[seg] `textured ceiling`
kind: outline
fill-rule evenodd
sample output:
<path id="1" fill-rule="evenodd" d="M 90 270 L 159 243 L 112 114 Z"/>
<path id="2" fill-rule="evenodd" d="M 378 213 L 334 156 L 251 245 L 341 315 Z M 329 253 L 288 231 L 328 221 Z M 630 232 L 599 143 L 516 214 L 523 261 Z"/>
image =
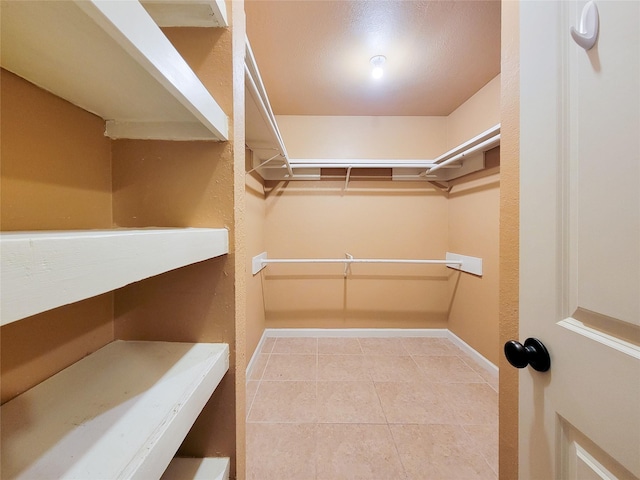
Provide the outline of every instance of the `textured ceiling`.
<path id="1" fill-rule="evenodd" d="M 305 0 L 274 1 L 270 0 L 246 0 L 245 5 L 247 20 L 247 33 L 275 114 L 300 115 L 448 115 L 500 72 L 500 1 L 465 1 L 357 0 L 327 1 Z M 384 76 L 378 80 L 372 79 L 369 59 L 375 55 L 386 55 Z"/>

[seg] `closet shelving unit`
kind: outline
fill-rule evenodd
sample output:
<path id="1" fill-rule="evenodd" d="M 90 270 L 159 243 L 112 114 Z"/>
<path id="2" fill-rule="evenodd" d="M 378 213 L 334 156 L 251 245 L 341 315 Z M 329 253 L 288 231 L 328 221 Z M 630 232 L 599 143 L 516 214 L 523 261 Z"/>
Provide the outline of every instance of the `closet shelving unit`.
<path id="1" fill-rule="evenodd" d="M 246 122 L 245 129 L 246 145 L 252 151 L 253 167 L 250 172 L 255 170 L 266 179 L 265 173 L 276 170 L 287 176 L 293 176 L 294 173 L 289 162 L 288 155 L 272 110 L 248 39 L 246 39 L 245 72 L 245 118 Z"/>
<path id="2" fill-rule="evenodd" d="M 183 140 L 214 140 L 223 141 L 228 139 L 228 119 L 220 107 L 141 4 L 136 0 L 116 1 L 100 0 L 78 1 L 23 1 L 7 0 L 2 2 L 2 67 L 106 120 L 106 135 L 112 138 Z M 171 2 L 153 2 L 149 4 L 157 12 L 172 8 Z M 180 3 L 188 10 L 190 1 Z M 212 2 L 222 7 L 222 2 Z M 204 2 L 195 1 L 196 6 Z"/>
<path id="3" fill-rule="evenodd" d="M 179 459 L 167 469 L 177 449 L 229 367 L 228 344 L 124 341 L 114 341 L 4 404 L 1 409 L 1 478 L 158 478 L 166 471 L 166 478 L 197 478 L 205 472 L 216 472 L 214 478 L 228 478 L 229 459 Z M 105 135 L 112 138 L 227 141 L 228 118 L 158 26 L 227 26 L 224 0 L 73 1 L 1 1 L 1 63 L 5 69 L 105 120 Z M 141 279 L 228 253 L 228 230 L 204 228 L 147 228 L 106 230 L 9 232 L 1 234 L 2 278 L 1 325 L 16 322 L 34 314 L 112 290 Z"/>
<path id="4" fill-rule="evenodd" d="M 322 169 L 342 169 L 346 170 L 345 183 L 346 189 L 354 169 L 386 169 L 392 171 L 392 180 L 447 182 L 485 168 L 484 152 L 499 145 L 500 141 L 500 124 L 494 126 L 434 159 L 411 159 L 405 160 L 387 159 L 297 159 L 289 157 L 265 90 L 248 38 L 246 44 L 245 75 L 245 95 L 246 145 L 252 152 L 252 167 L 248 173 L 255 171 L 265 180 L 285 181 L 290 180 L 318 180 L 322 178 Z"/>

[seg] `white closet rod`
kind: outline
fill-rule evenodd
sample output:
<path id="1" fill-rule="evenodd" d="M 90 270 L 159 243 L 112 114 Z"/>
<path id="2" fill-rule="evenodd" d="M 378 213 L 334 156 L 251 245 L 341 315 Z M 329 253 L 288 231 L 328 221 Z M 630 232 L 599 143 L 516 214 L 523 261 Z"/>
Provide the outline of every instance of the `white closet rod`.
<path id="1" fill-rule="evenodd" d="M 312 259 L 264 259 L 260 261 L 264 264 L 277 263 L 342 263 L 346 264 L 359 263 L 389 263 L 412 264 L 452 264 L 463 265 L 463 260 L 448 260 L 414 259 L 359 259 L 353 258 L 331 259 Z"/>
<path id="2" fill-rule="evenodd" d="M 318 263 L 328 264 L 333 263 L 340 263 L 345 265 L 345 275 L 348 267 L 355 263 L 372 263 L 395 264 L 440 264 L 466 272 L 482 276 L 482 258 L 466 256 L 447 252 L 446 259 L 391 259 L 369 258 L 355 258 L 350 254 L 347 253 L 345 258 L 291 258 L 285 259 L 271 258 L 267 258 L 267 253 L 264 252 L 252 258 L 252 272 L 254 275 L 269 264 L 282 263 L 280 264 L 309 263 L 311 264 Z"/>
<path id="3" fill-rule="evenodd" d="M 435 165 L 430 167 L 426 172 L 426 174 L 430 174 L 435 171 L 441 168 L 445 167 L 454 162 L 462 160 L 466 156 L 470 155 L 479 151 L 485 151 L 490 148 L 499 144 L 500 142 L 500 134 L 498 134 L 468 149 L 463 152 L 456 155 Z"/>
<path id="4" fill-rule="evenodd" d="M 362 160 L 347 160 L 341 161 L 333 159 L 316 159 L 312 160 L 290 159 L 291 166 L 296 169 L 338 168 L 400 168 L 427 169 L 436 165 L 431 161 L 418 160 L 412 161 L 402 161 L 402 162 L 390 160 L 386 161 Z"/>

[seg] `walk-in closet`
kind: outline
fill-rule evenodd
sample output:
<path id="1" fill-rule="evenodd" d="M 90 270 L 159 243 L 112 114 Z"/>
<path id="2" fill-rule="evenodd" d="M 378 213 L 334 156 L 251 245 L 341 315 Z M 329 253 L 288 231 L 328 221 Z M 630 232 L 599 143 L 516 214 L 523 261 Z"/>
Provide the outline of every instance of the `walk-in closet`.
<path id="1" fill-rule="evenodd" d="M 410 2 L 395 10 L 382 2 L 364 7 L 364 2 L 250 2 L 246 5 L 248 45 L 246 63 L 247 256 L 252 258 L 247 283 L 247 477 L 253 479 L 426 479 L 498 479 L 499 252 L 501 101 L 500 52 L 500 3 L 459 4 Z M 391 36 L 398 31 L 378 19 L 400 15 L 405 39 L 426 39 L 478 58 L 473 65 L 440 66 L 441 72 L 428 75 L 425 66 L 436 53 L 427 48 L 409 65 L 417 49 L 399 45 Z M 446 77 L 446 87 L 437 101 L 426 93 Z M 405 78 L 406 70 L 430 85 L 420 90 Z M 413 103 L 403 103 L 402 84 L 414 95 Z M 473 36 L 483 39 L 474 48 L 461 46 Z M 382 67 L 383 77 L 371 76 Z M 360 37 L 364 30 L 373 38 Z"/>

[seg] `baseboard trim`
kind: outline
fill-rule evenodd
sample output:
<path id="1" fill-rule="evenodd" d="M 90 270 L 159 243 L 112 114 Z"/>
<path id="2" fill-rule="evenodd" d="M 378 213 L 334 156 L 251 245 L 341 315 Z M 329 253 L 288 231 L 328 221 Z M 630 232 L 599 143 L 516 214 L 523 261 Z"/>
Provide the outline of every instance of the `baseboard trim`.
<path id="1" fill-rule="evenodd" d="M 247 382 L 251 378 L 250 375 L 253 371 L 256 362 L 264 344 L 267 337 L 265 329 L 262 335 L 246 368 L 246 376 Z"/>
<path id="2" fill-rule="evenodd" d="M 376 338 L 401 337 L 448 337 L 448 329 L 405 329 L 383 328 L 362 328 L 340 329 L 292 328 L 275 329 L 269 328 L 264 331 L 263 336 L 268 338 L 281 337 L 315 337 L 319 338 L 344 337 Z"/>
<path id="3" fill-rule="evenodd" d="M 497 380 L 499 371 L 498 367 L 452 332 L 449 330 L 446 331 L 448 332 L 447 336 L 449 340 L 470 356 L 488 372 L 493 378 Z"/>
<path id="4" fill-rule="evenodd" d="M 496 379 L 498 378 L 498 367 L 487 359 L 448 329 L 379 329 L 363 328 L 345 329 L 287 328 L 279 329 L 269 328 L 264 330 L 263 334 L 247 366 L 246 373 L 247 379 L 251 377 L 253 369 L 266 338 L 283 338 L 306 337 L 326 338 L 337 337 L 381 338 L 398 337 L 418 337 L 447 338 L 471 357 Z"/>

